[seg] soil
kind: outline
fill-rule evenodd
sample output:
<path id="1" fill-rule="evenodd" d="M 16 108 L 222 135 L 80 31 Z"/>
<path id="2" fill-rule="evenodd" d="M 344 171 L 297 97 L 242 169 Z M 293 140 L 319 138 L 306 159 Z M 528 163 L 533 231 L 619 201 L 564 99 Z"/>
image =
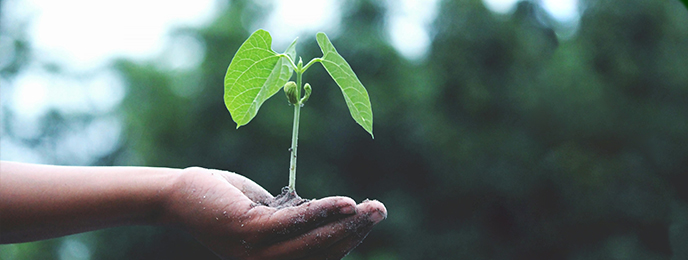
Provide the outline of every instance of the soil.
<path id="1" fill-rule="evenodd" d="M 295 191 L 290 191 L 288 187 L 282 187 L 282 193 L 272 199 L 268 200 L 267 203 L 263 202 L 262 204 L 266 206 L 273 207 L 279 209 L 287 207 L 291 207 L 300 205 L 311 200 L 301 198 Z"/>

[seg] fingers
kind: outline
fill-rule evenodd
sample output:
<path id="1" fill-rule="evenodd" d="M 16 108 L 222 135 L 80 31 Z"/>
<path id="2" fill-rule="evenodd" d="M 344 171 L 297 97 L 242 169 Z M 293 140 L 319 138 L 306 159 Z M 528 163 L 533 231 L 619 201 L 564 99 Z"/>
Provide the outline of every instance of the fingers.
<path id="1" fill-rule="evenodd" d="M 312 255 L 302 258 L 303 260 L 330 259 L 341 259 L 359 245 L 367 237 L 374 225 L 387 218 L 387 211 L 383 204 L 377 201 L 366 201 L 358 206 L 360 212 L 362 213 L 356 216 L 362 215 L 363 217 L 349 223 L 347 233 L 348 235 L 335 243 Z M 341 221 L 346 223 L 348 218 Z"/>
<path id="2" fill-rule="evenodd" d="M 340 259 L 362 242 L 374 225 L 386 218 L 387 213 L 383 204 L 377 201 L 367 201 L 356 206 L 356 214 L 319 226 L 302 235 L 289 240 L 278 243 L 261 250 L 262 254 L 268 259 Z"/>
<path id="3" fill-rule="evenodd" d="M 317 251 L 317 253 L 300 258 L 298 259 L 305 260 L 335 259 L 341 259 L 347 255 L 355 248 L 359 245 L 372 229 L 373 225 L 370 225 L 365 228 L 362 228 L 355 232 L 350 234 L 346 237 L 338 241 L 334 244 L 324 250 Z"/>
<path id="4" fill-rule="evenodd" d="M 341 217 L 354 214 L 356 211 L 356 204 L 352 199 L 345 197 L 329 197 L 327 198 L 310 201 L 295 207 L 290 207 L 279 209 L 264 207 L 254 207 L 249 214 L 255 213 L 255 218 L 250 221 L 258 234 L 264 234 L 262 237 L 256 237 L 256 242 L 264 245 L 274 243 L 294 237 L 309 231 L 317 227 L 326 222 L 332 221 Z"/>

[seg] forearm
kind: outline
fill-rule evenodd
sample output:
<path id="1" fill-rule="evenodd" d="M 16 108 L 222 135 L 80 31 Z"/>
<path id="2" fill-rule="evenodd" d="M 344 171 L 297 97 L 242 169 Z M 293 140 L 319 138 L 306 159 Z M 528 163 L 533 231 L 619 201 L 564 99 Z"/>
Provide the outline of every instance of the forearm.
<path id="1" fill-rule="evenodd" d="M 144 167 L 83 167 L 38 165 L 8 162 L 0 162 L 0 243 L 10 243 L 31 241 L 116 226 L 142 224 L 152 224 L 157 218 L 165 198 L 180 170 L 176 169 Z"/>

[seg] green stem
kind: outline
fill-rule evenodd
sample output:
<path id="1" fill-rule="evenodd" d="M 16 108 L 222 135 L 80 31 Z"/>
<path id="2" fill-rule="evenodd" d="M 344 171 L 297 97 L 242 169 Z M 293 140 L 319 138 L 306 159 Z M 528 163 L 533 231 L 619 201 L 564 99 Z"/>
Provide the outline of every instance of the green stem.
<path id="1" fill-rule="evenodd" d="M 293 123 L 292 138 L 290 162 L 289 186 L 288 187 L 290 192 L 295 192 L 296 170 L 297 156 L 298 140 L 299 124 L 301 104 L 294 104 L 294 116 Z M 302 63 L 299 63 L 295 71 L 297 76 L 297 87 L 296 96 L 299 97 L 301 96 L 302 80 L 302 76 L 303 72 L 302 67 Z"/>
<path id="2" fill-rule="evenodd" d="M 317 62 L 321 62 L 322 64 L 322 58 L 315 58 L 310 61 L 304 66 L 302 71 L 303 71 L 307 70 L 310 66 Z"/>

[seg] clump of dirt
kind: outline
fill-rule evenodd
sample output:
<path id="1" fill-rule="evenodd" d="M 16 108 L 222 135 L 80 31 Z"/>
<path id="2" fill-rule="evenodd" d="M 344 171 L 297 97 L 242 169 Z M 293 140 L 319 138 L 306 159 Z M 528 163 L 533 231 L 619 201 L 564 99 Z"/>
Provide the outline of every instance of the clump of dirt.
<path id="1" fill-rule="evenodd" d="M 311 200 L 301 198 L 295 191 L 291 191 L 286 186 L 282 188 L 281 194 L 280 194 L 272 199 L 270 199 L 265 202 L 261 203 L 266 206 L 273 207 L 279 209 L 283 208 L 288 207 L 298 206 Z"/>

